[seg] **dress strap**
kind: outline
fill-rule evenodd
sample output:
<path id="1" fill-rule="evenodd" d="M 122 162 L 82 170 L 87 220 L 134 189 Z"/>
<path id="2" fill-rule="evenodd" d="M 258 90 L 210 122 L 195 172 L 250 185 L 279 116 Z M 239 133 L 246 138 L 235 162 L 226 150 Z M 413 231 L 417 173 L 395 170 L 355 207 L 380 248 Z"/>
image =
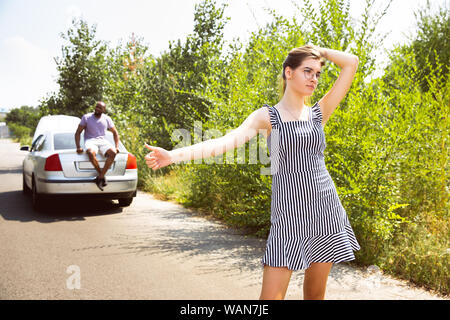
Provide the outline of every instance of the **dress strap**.
<path id="1" fill-rule="evenodd" d="M 313 113 L 313 120 L 319 123 L 320 125 L 322 122 L 322 118 L 323 116 L 319 105 L 317 101 L 311 108 Z"/>
<path id="2" fill-rule="evenodd" d="M 270 121 L 272 126 L 272 128 L 277 127 L 280 125 L 280 121 L 281 122 L 278 114 L 274 107 L 270 107 L 269 105 L 265 104 L 263 105 L 268 108 L 270 117 Z"/>

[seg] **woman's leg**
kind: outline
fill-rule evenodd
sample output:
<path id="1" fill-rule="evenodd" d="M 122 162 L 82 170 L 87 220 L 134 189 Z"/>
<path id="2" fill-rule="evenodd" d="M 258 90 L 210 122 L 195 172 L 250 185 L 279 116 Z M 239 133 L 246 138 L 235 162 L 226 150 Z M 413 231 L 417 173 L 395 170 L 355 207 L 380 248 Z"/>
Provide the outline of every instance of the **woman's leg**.
<path id="1" fill-rule="evenodd" d="M 326 287 L 327 279 L 333 263 L 312 263 L 310 267 L 304 271 L 305 273 L 303 287 L 303 292 L 304 300 L 323 300 L 325 296 Z"/>
<path id="2" fill-rule="evenodd" d="M 292 272 L 292 270 L 290 270 L 286 267 L 273 267 L 266 265 L 264 266 L 262 288 L 260 298 L 260 300 L 283 300 L 285 296 L 288 286 Z"/>

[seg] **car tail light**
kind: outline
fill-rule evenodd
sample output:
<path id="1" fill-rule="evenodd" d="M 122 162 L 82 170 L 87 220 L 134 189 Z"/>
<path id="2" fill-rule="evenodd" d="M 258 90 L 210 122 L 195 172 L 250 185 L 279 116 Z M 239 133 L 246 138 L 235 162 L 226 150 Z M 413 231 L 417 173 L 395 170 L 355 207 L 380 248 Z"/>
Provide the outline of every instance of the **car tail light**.
<path id="1" fill-rule="evenodd" d="M 128 157 L 126 167 L 126 169 L 137 169 L 137 164 L 136 157 L 130 153 L 128 153 Z"/>
<path id="2" fill-rule="evenodd" d="M 45 171 L 62 171 L 62 168 L 59 156 L 58 154 L 56 154 L 49 156 L 46 160 L 45 167 Z"/>

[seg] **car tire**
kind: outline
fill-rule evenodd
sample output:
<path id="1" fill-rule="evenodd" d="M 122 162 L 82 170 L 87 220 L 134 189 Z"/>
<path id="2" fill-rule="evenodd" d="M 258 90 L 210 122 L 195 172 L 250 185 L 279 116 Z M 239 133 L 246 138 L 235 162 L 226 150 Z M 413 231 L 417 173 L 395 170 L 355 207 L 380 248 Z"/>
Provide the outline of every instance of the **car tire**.
<path id="1" fill-rule="evenodd" d="M 34 177 L 33 176 L 32 183 L 32 202 L 32 206 L 35 211 L 40 211 L 42 208 L 42 200 L 40 195 L 37 191 L 36 185 Z"/>
<path id="2" fill-rule="evenodd" d="M 30 188 L 26 185 L 25 177 L 25 173 L 23 173 L 23 190 L 22 190 L 24 195 L 29 195 L 31 192 Z"/>
<path id="3" fill-rule="evenodd" d="M 130 206 L 133 200 L 133 197 L 129 197 L 131 198 L 119 198 L 118 200 L 119 202 L 119 206 L 124 207 Z"/>

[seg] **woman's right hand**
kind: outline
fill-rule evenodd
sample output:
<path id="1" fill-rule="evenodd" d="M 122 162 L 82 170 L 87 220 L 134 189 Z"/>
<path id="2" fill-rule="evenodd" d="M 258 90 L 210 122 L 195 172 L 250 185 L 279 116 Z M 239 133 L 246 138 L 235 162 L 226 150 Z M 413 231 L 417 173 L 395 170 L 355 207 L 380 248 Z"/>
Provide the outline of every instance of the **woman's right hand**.
<path id="1" fill-rule="evenodd" d="M 148 167 L 152 168 L 154 171 L 160 168 L 162 168 L 169 165 L 173 163 L 173 160 L 169 152 L 169 151 L 159 147 L 152 146 L 145 144 L 146 148 L 151 151 L 151 152 L 146 155 L 145 158 Z"/>

